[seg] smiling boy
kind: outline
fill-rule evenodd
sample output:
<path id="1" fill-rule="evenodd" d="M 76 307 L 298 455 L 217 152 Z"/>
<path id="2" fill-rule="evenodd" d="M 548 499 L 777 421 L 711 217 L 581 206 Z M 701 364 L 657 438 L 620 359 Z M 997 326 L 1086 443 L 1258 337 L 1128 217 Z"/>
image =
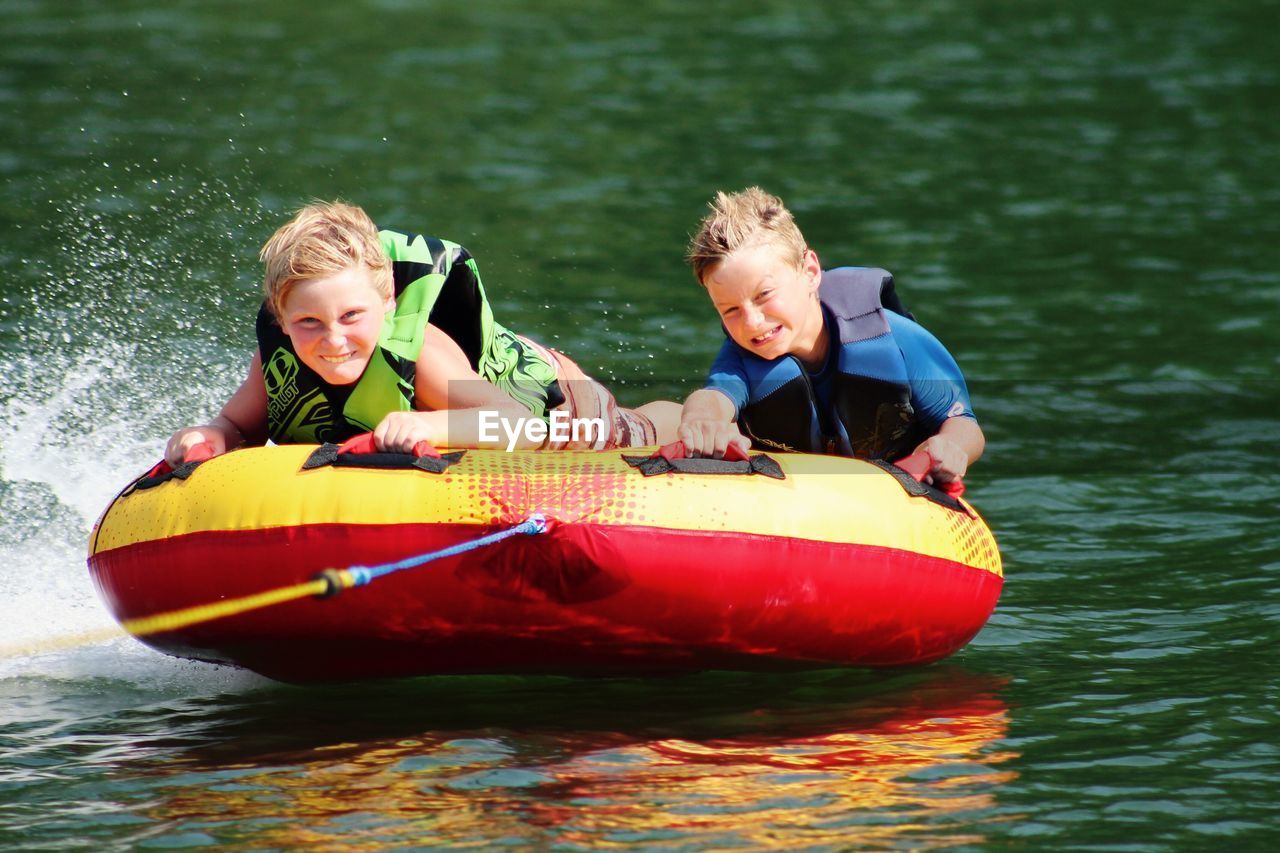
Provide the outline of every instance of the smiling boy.
<path id="1" fill-rule="evenodd" d="M 734 194 L 718 193 L 690 246 L 688 260 L 720 316 L 728 337 L 713 365 L 705 387 L 693 393 L 684 404 L 678 436 L 693 454 L 720 457 L 731 443 L 745 451 L 752 443 L 772 448 L 896 460 L 920 448 L 932 456 L 931 480 L 942 483 L 961 478 L 982 453 L 986 441 L 973 413 L 964 379 L 955 361 L 935 337 L 910 319 L 893 292 L 891 275 L 881 269 L 841 268 L 824 271 L 780 199 L 753 187 Z"/>
<path id="2" fill-rule="evenodd" d="M 495 322 L 473 259 L 462 246 L 435 238 L 378 229 L 362 209 L 337 202 L 307 205 L 275 233 L 262 249 L 265 298 L 256 323 L 258 345 L 246 378 L 211 423 L 177 430 L 167 443 L 166 460 L 177 465 L 189 448 L 205 442 L 217 454 L 244 444 L 335 442 L 371 430 L 378 450 L 409 453 L 420 440 L 439 447 L 503 446 L 509 442 L 480 427 L 483 414 L 514 422 L 566 412 L 575 420 L 601 420 L 607 428 L 581 441 L 548 441 L 542 445 L 556 449 L 601 449 L 663 443 L 673 437 L 679 409 L 674 403 L 659 401 L 632 410 L 620 408 L 608 390 L 584 374 L 570 358 L 513 333 Z M 525 438 L 517 447 L 537 444 Z"/>

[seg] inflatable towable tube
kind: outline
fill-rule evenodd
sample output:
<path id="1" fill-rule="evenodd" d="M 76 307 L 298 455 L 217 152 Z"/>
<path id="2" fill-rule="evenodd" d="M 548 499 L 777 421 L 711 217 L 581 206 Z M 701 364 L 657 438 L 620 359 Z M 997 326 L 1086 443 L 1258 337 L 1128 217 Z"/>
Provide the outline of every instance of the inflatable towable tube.
<path id="1" fill-rule="evenodd" d="M 325 569 L 382 563 L 476 539 L 540 513 L 549 520 L 547 533 L 520 537 L 391 576 L 331 598 L 311 597 L 139 637 L 164 653 L 247 668 L 280 680 L 310 681 L 453 673 L 621 673 L 720 668 L 762 670 L 840 665 L 889 666 L 930 662 L 957 651 L 981 629 L 996 604 L 1003 581 L 999 552 L 990 530 L 967 503 L 916 483 L 893 466 L 827 456 L 784 454 L 731 465 L 764 472 L 717 476 L 681 470 L 658 473 L 627 452 L 513 452 L 472 450 L 414 466 L 413 456 L 394 457 L 388 469 L 335 465 L 312 445 L 241 449 L 167 474 L 140 477 L 112 502 L 92 531 L 88 571 L 112 614 L 122 622 L 306 582 Z"/>

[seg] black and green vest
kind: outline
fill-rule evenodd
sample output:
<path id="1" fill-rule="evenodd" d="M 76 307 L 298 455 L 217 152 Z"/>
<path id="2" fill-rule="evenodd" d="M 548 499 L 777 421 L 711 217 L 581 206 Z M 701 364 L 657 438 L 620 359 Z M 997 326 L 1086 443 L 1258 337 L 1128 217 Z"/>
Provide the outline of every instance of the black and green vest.
<path id="1" fill-rule="evenodd" d="M 495 322 L 473 257 L 458 244 L 432 237 L 381 230 L 378 235 L 392 263 L 396 308 L 385 318 L 378 345 L 360 379 L 351 386 L 330 386 L 297 357 L 291 342 L 264 304 L 258 312 L 256 331 L 268 401 L 268 433 L 275 444 L 339 442 L 354 435 L 373 430 L 388 412 L 413 410 L 417 357 L 422 348 L 425 326 L 429 322 L 455 340 L 477 373 L 541 418 L 564 400 L 553 366 L 503 326 Z"/>

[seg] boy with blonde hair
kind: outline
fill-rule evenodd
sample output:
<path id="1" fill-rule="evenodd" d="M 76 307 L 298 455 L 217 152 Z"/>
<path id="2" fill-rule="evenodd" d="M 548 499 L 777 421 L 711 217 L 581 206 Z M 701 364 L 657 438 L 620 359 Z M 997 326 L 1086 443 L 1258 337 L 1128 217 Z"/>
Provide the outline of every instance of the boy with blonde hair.
<path id="1" fill-rule="evenodd" d="M 474 260 L 459 244 L 436 238 L 378 229 L 363 209 L 338 202 L 310 204 L 297 212 L 262 248 L 265 298 L 256 323 L 258 345 L 245 380 L 210 423 L 175 431 L 166 448 L 166 460 L 177 465 L 190 447 L 206 443 L 216 455 L 244 444 L 337 442 L 371 430 L 378 450 L 409 453 L 420 440 L 441 447 L 538 446 L 527 430 L 515 438 L 484 427 L 483 414 L 509 423 L 567 413 L 569 420 L 604 423 L 604 430 L 574 432 L 568 440 L 549 435 L 543 446 L 555 449 L 602 449 L 663 443 L 672 439 L 680 410 L 673 402 L 659 401 L 631 410 L 619 408 L 612 395 L 563 354 L 516 335 L 495 321 Z"/>
<path id="2" fill-rule="evenodd" d="M 705 387 L 693 393 L 684 404 L 678 435 L 692 454 L 721 457 L 731 443 L 744 451 L 752 444 L 770 448 L 894 460 L 924 449 L 932 458 L 930 481 L 945 483 L 961 478 L 982 453 L 986 441 L 974 415 L 964 379 L 954 359 L 932 335 L 912 320 L 894 293 L 892 276 L 883 269 L 844 267 L 824 271 L 782 201 L 756 186 L 736 193 L 718 192 L 690 245 L 686 258 L 719 314 L 728 337 L 712 367 Z"/>

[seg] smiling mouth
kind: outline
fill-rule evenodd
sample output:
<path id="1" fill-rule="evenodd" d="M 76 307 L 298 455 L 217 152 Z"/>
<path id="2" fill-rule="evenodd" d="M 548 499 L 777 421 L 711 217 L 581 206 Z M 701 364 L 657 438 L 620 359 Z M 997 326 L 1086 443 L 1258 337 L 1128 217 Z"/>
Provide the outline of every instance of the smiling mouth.
<path id="1" fill-rule="evenodd" d="M 319 358 L 327 363 L 333 364 L 335 365 L 344 363 L 355 357 L 354 351 L 340 355 L 336 356 L 320 355 Z"/>
<path id="2" fill-rule="evenodd" d="M 780 325 L 773 328 L 769 331 L 761 335 L 752 338 L 751 342 L 755 345 L 759 346 L 767 343 L 774 339 L 781 332 L 782 326 Z"/>

